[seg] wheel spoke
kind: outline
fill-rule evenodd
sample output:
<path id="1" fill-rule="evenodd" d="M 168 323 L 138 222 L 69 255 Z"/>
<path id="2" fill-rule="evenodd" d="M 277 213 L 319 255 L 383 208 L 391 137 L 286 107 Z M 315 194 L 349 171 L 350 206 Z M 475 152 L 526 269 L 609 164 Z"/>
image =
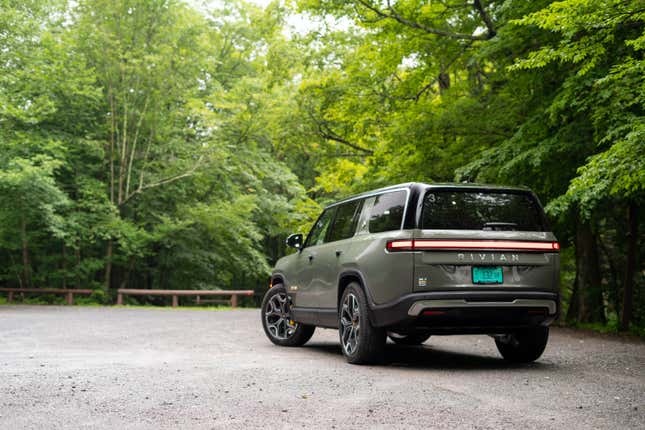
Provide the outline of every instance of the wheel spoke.
<path id="1" fill-rule="evenodd" d="M 340 314 L 340 334 L 342 346 L 346 354 L 350 355 L 354 353 L 358 347 L 360 332 L 360 306 L 357 297 L 353 294 L 349 293 L 343 301 Z"/>
<path id="2" fill-rule="evenodd" d="M 350 328 L 346 330 L 345 337 L 343 341 L 344 345 L 344 347 L 347 353 L 351 354 L 353 350 L 351 341 L 352 333 L 353 330 L 350 326 Z"/>
<path id="3" fill-rule="evenodd" d="M 291 317 L 288 308 L 288 299 L 285 293 L 278 293 L 270 298 L 265 308 L 264 319 L 267 329 L 271 336 L 280 340 L 285 340 L 291 337 L 295 334 L 298 327 L 298 323 L 292 324 L 291 321 Z"/>
<path id="4" fill-rule="evenodd" d="M 351 336 L 352 328 L 350 325 L 349 327 L 345 328 L 342 335 L 343 343 L 345 343 L 346 344 Z"/>
<path id="5" fill-rule="evenodd" d="M 270 300 L 267 305 L 267 309 L 265 313 L 266 316 L 272 316 L 276 314 L 276 311 L 274 306 L 272 302 Z"/>

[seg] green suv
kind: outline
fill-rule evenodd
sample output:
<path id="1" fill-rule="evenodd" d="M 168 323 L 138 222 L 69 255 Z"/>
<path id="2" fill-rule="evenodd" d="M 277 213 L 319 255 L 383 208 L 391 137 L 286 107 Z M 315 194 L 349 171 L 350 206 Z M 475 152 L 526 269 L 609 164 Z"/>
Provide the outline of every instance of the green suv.
<path id="1" fill-rule="evenodd" d="M 301 346 L 310 339 L 316 327 L 338 329 L 343 353 L 350 363 L 378 362 L 382 357 L 387 336 L 396 344 L 421 344 L 434 334 L 486 334 L 492 336 L 502 357 L 512 362 L 531 362 L 540 357 L 548 341 L 548 327 L 559 313 L 559 244 L 548 228 L 542 207 L 532 191 L 521 188 L 474 185 L 432 185 L 420 183 L 408 183 L 372 191 L 340 201 L 325 208 L 304 241 L 301 233 L 287 237 L 287 245 L 298 251 L 277 261 L 262 307 L 262 324 L 269 339 L 279 346 Z"/>

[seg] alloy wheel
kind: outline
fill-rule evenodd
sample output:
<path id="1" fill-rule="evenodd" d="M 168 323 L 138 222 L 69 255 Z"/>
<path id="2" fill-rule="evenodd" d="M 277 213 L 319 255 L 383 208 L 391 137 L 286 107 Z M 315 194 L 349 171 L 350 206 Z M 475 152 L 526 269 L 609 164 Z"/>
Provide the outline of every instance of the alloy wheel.
<path id="1" fill-rule="evenodd" d="M 360 336 L 360 322 L 361 324 L 359 303 L 357 297 L 351 293 L 346 295 L 342 305 L 340 322 L 341 324 L 341 338 L 343 349 L 347 355 L 352 355 L 358 347 Z"/>
<path id="2" fill-rule="evenodd" d="M 266 326 L 270 334 L 277 339 L 283 340 L 291 338 L 295 334 L 298 324 L 291 321 L 288 299 L 286 293 L 279 293 L 274 295 L 273 295 L 267 303 L 265 309 L 265 318 Z"/>

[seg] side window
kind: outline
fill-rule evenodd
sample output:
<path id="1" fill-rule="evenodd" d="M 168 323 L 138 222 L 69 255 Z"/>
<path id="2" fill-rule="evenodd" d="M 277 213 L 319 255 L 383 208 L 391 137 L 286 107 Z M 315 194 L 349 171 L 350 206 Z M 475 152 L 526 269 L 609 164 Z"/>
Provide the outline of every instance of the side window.
<path id="1" fill-rule="evenodd" d="M 324 243 L 326 235 L 334 215 L 336 208 L 334 207 L 323 212 L 312 228 L 309 234 L 305 243 L 305 247 L 319 245 Z"/>
<path id="2" fill-rule="evenodd" d="M 336 214 L 329 236 L 329 242 L 350 238 L 354 235 L 360 213 L 360 209 L 362 201 L 358 200 L 342 204 L 337 207 Z"/>
<path id="3" fill-rule="evenodd" d="M 369 232 L 374 233 L 396 230 L 399 230 L 401 227 L 407 194 L 405 191 L 397 191 L 377 196 L 371 211 L 369 218 Z"/>

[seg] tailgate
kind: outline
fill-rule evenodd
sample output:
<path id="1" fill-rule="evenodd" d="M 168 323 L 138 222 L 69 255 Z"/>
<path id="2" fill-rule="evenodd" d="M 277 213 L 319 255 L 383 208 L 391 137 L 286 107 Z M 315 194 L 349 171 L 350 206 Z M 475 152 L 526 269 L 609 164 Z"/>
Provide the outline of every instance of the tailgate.
<path id="1" fill-rule="evenodd" d="M 516 232 L 457 230 L 419 230 L 415 232 L 414 281 L 414 291 L 474 289 L 506 289 L 511 288 L 546 291 L 558 291 L 559 255 L 555 238 L 551 232 Z"/>

